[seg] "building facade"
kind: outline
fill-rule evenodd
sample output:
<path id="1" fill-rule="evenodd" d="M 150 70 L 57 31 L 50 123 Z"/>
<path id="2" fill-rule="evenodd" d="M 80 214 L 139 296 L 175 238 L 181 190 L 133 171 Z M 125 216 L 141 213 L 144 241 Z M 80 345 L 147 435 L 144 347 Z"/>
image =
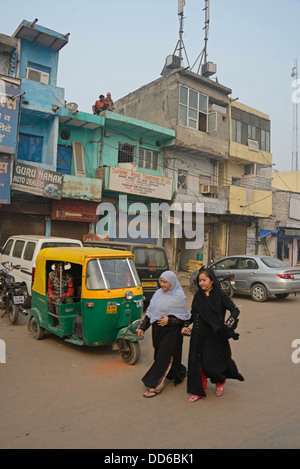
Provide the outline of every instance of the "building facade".
<path id="1" fill-rule="evenodd" d="M 291 266 L 300 265 L 300 172 L 295 171 L 285 172 L 277 172 L 273 171 L 273 215 L 269 219 L 261 220 L 259 233 L 260 237 L 259 249 L 262 254 L 269 254 L 282 260 Z"/>
<path id="2" fill-rule="evenodd" d="M 127 228 L 140 211 L 133 213 L 136 201 L 142 203 L 141 228 L 134 229 L 140 239 L 157 244 L 161 243 L 161 218 L 155 220 L 157 226 L 151 231 L 151 203 L 171 200 L 173 195 L 173 181 L 162 174 L 162 150 L 174 142 L 174 131 L 163 127 L 107 111 L 100 116 L 81 112 L 75 103 L 66 103 L 64 89 L 57 86 L 59 51 L 68 43 L 69 37 L 43 27 L 36 23 L 23 20 L 12 37 L 0 36 L 1 105 L 14 108 L 15 130 L 14 140 L 8 138 L 12 132 L 7 131 L 0 146 L 1 190 L 0 218 L 1 244 L 12 234 L 28 234 L 66 236 L 79 239 L 88 234 L 96 234 L 116 240 L 119 235 L 119 218 L 131 208 L 131 213 L 126 217 L 125 240 L 128 235 Z M 106 226 L 98 222 L 104 217 L 104 202 L 113 208 L 115 217 L 109 217 Z M 5 119 L 0 124 L 4 129 L 12 126 L 12 119 L 7 112 Z M 14 101 L 13 95 L 18 96 Z"/>
<path id="3" fill-rule="evenodd" d="M 169 127 L 175 130 L 175 144 L 164 151 L 164 173 L 173 177 L 175 186 L 173 201 L 182 204 L 186 202 L 204 204 L 204 242 L 201 249 L 191 250 L 185 249 L 184 239 L 177 243 L 176 267 L 184 268 L 191 257 L 195 259 L 200 250 L 205 264 L 226 255 L 233 254 L 254 253 L 257 249 L 258 219 L 272 216 L 272 197 L 270 171 L 272 160 L 270 149 L 270 120 L 267 115 L 238 103 L 230 98 L 231 90 L 215 81 L 184 69 L 179 68 L 129 94 L 116 102 L 115 107 L 117 112 Z"/>

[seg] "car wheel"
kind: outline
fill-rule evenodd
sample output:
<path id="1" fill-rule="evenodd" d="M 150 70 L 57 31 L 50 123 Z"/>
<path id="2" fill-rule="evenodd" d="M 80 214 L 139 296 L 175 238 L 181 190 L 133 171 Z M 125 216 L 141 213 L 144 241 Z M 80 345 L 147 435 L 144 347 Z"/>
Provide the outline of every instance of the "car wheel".
<path id="1" fill-rule="evenodd" d="M 262 284 L 256 284 L 252 286 L 251 291 L 251 299 L 257 302 L 263 302 L 267 300 L 268 298 L 268 293 L 266 287 Z"/>

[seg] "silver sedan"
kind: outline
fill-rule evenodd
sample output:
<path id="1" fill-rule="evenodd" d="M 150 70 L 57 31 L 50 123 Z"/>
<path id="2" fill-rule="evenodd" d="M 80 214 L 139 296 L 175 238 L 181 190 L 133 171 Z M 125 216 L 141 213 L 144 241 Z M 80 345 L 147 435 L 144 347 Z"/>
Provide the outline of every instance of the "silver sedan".
<path id="1" fill-rule="evenodd" d="M 222 274 L 234 275 L 235 279 L 234 292 L 241 294 L 250 294 L 253 300 L 259 302 L 266 301 L 272 294 L 279 298 L 285 298 L 291 293 L 300 292 L 300 268 L 294 267 L 290 267 L 280 260 L 276 258 L 265 256 L 254 256 L 238 255 L 224 258 L 216 262 L 211 265 L 218 277 Z"/>

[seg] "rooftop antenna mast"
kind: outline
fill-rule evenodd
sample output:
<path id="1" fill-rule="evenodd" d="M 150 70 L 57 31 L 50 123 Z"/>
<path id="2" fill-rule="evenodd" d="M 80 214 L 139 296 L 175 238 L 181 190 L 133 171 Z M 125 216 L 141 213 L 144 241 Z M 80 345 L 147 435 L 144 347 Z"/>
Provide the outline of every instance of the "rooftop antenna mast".
<path id="1" fill-rule="evenodd" d="M 205 32 L 204 43 L 204 47 L 197 58 L 193 65 L 191 71 L 199 60 L 199 65 L 197 71 L 197 75 L 201 71 L 202 76 L 208 77 L 216 73 L 216 65 L 211 62 L 208 62 L 208 54 L 207 49 L 208 37 L 210 18 L 210 0 L 205 0 L 205 5 L 204 9 L 205 13 L 205 24 L 203 28 Z"/>
<path id="2" fill-rule="evenodd" d="M 183 37 L 183 28 L 184 12 L 185 0 L 178 0 L 178 6 L 179 26 L 179 39 L 177 43 L 174 52 L 174 56 L 178 50 L 179 54 L 180 60 L 180 64 L 181 63 L 183 59 L 182 54 L 183 56 L 182 51 L 184 51 L 186 59 L 188 64 L 188 68 L 190 68 L 188 58 L 184 44 Z"/>
<path id="3" fill-rule="evenodd" d="M 170 73 L 174 70 L 182 67 L 183 55 L 183 51 L 187 62 L 187 68 L 190 68 L 190 66 L 183 40 L 183 28 L 184 12 L 185 0 L 178 0 L 178 5 L 179 27 L 179 40 L 178 40 L 174 51 L 172 55 L 167 56 L 166 60 L 165 65 L 161 73 L 164 76 Z"/>
<path id="4" fill-rule="evenodd" d="M 293 131 L 292 152 L 292 161 L 291 170 L 294 171 L 298 171 L 298 100 L 295 98 L 293 101 Z M 297 60 L 295 60 L 294 66 L 291 73 L 291 77 L 294 78 L 296 85 L 298 82 L 298 77 Z"/>

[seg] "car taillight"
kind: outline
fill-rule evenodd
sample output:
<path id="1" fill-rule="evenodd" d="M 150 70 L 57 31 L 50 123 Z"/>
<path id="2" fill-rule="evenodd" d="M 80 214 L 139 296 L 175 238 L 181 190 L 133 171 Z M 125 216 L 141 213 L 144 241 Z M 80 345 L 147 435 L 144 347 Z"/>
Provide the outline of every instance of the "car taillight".
<path id="1" fill-rule="evenodd" d="M 294 275 L 290 274 L 276 274 L 277 276 L 283 279 L 294 279 Z"/>
<path id="2" fill-rule="evenodd" d="M 36 267 L 32 268 L 32 285 L 34 281 L 36 268 L 34 268 Z"/>

